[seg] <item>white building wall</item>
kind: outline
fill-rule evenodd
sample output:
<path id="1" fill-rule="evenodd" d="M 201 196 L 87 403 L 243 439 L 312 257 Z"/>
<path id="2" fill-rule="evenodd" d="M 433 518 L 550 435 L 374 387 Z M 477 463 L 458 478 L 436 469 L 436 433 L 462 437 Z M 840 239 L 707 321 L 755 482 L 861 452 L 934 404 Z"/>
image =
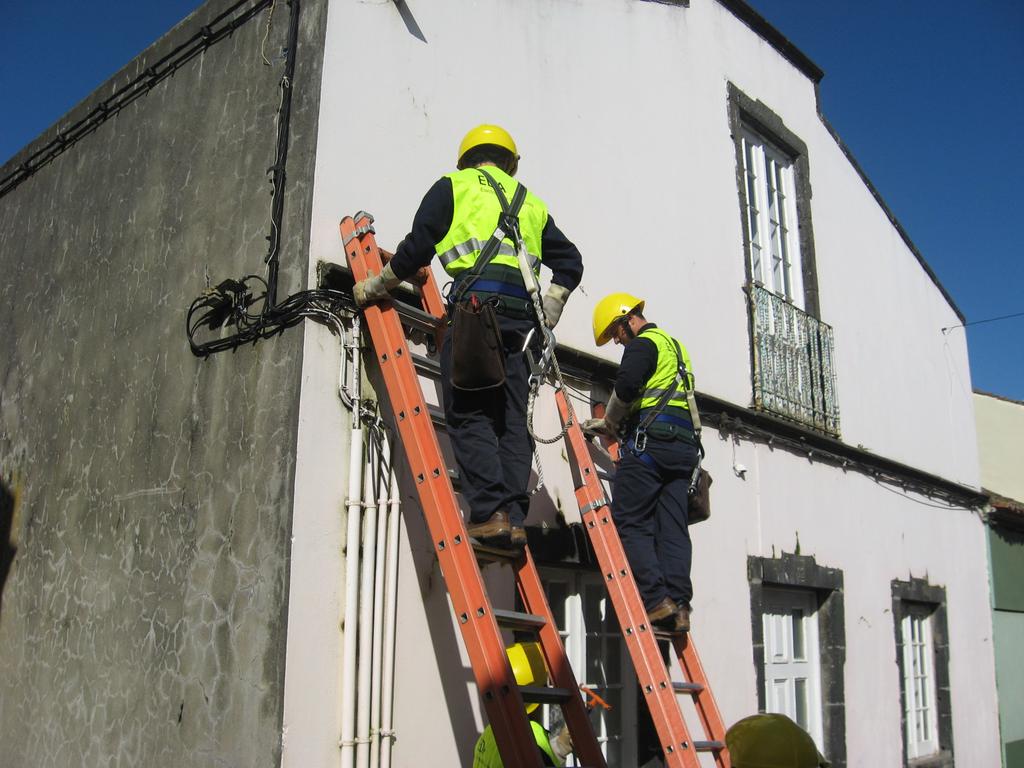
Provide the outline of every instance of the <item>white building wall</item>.
<path id="1" fill-rule="evenodd" d="M 647 298 L 650 317 L 679 335 L 691 350 L 700 390 L 744 406 L 751 402 L 750 351 L 735 155 L 727 117 L 727 83 L 769 106 L 808 147 L 822 319 L 834 327 L 843 440 L 957 482 L 979 485 L 966 350 L 962 335 L 940 333 L 957 316 L 918 262 L 817 116 L 814 84 L 726 9 L 709 0 L 685 8 L 633 0 L 484 0 L 409 4 L 405 18 L 390 0 L 331 0 L 327 31 L 310 260 L 344 260 L 336 222 L 362 208 L 375 214 L 379 244 L 392 250 L 406 233 L 421 196 L 436 178 L 454 168 L 457 143 L 467 129 L 484 120 L 508 126 L 522 151 L 520 178 L 547 201 L 557 222 L 584 254 L 587 271 L 558 328 L 560 341 L 617 360 L 619 349 L 593 348 L 589 318 L 594 302 L 611 290 L 630 290 Z M 744 481 L 732 473 L 733 444 L 708 435 L 709 465 L 716 477 L 713 521 L 695 529 L 696 636 L 727 722 L 756 710 L 746 558 L 798 551 L 844 573 L 846 598 L 848 765 L 898 765 L 901 739 L 890 581 L 914 576 L 947 588 L 956 753 L 984 766 L 998 761 L 983 531 L 969 512 L 931 507 L 851 473 L 741 441 L 734 457 L 750 469 Z M 424 753 L 446 765 L 465 760 L 481 721 L 470 673 L 461 654 L 440 579 L 414 505 L 407 503 L 401 584 L 395 765 L 421 765 Z M 345 457 L 341 415 L 328 383 L 304 389 L 296 504 L 296 547 L 303 521 L 331 542 L 309 540 L 311 565 L 293 557 L 292 594 L 339 582 Z M 322 672 L 337 661 L 338 632 L 311 606 L 294 606 L 289 622 L 311 620 L 314 631 L 290 634 L 287 689 L 285 765 L 317 765 L 336 745 L 336 733 L 318 732 L 336 720 L 337 681 Z M 305 364 L 310 380 L 334 382 L 337 360 L 326 330 L 309 328 Z M 543 451 L 550 494 L 571 510 L 575 501 L 559 446 Z M 543 405 L 535 422 L 540 433 L 556 432 L 555 414 Z M 309 755 L 295 746 L 299 728 L 319 745 Z M 530 523 L 552 515 L 552 505 L 538 501 Z M 342 608 L 331 599 L 320 609 L 336 622 Z M 333 470 L 339 472 L 314 492 L 303 489 Z"/>
<path id="2" fill-rule="evenodd" d="M 705 441 L 709 458 L 707 466 L 715 478 L 712 521 L 694 527 L 694 634 L 727 723 L 758 710 L 751 646 L 750 596 L 746 570 L 746 556 L 775 557 L 785 552 L 813 555 L 818 565 L 843 571 L 846 643 L 845 691 L 848 766 L 901 765 L 901 710 L 890 582 L 917 577 L 947 589 L 955 753 L 975 766 L 998 765 L 997 727 L 984 529 L 971 511 L 936 509 L 930 501 L 897 492 L 859 474 L 817 464 L 765 446 L 742 442 L 734 449 L 711 433 Z M 731 469 L 735 462 L 747 468 L 745 479 L 739 479 Z"/>

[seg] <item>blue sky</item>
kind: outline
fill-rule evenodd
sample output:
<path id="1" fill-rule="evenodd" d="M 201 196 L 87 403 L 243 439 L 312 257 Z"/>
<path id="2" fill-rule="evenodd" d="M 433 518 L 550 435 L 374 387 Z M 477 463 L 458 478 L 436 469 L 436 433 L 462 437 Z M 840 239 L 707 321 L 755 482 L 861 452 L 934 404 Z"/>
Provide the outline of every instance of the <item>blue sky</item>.
<path id="1" fill-rule="evenodd" d="M 1024 143 L 1017 138 L 1024 130 L 1024 3 L 1013 0 L 749 0 L 754 7 L 826 72 L 819 91 L 823 110 L 969 322 L 1024 312 L 1024 260 L 1017 231 L 1023 223 L 1022 202 L 1013 197 L 1024 176 Z M 4 24 L 0 26 L 0 101 L 5 107 L 0 125 L 0 163 L 13 155 L 201 3 L 197 0 L 104 0 L 96 2 L 0 0 Z M 1024 316 L 948 332 L 968 334 L 974 388 L 1024 401 Z"/>
<path id="2" fill-rule="evenodd" d="M 751 5 L 826 72 L 819 88 L 821 108 L 969 322 L 1024 312 L 1024 253 L 1018 233 L 1024 223 L 1021 203 L 1014 196 L 1024 176 L 1024 152 L 1014 136 L 1024 129 L 1024 2 L 1007 0 L 748 0 Z M 948 332 L 967 333 L 974 388 L 1024 401 L 1024 316 Z M 865 311 L 870 311 L 870 297 L 865 297 Z"/>

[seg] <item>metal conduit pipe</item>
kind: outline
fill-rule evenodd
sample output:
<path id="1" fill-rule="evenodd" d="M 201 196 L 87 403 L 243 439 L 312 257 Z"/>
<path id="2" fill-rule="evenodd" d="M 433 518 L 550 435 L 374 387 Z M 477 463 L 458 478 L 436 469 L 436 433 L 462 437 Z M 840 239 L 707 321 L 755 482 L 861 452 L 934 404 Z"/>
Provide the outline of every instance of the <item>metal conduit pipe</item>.
<path id="1" fill-rule="evenodd" d="M 393 462 L 393 452 L 387 449 L 386 453 L 389 458 L 389 498 L 387 518 L 385 593 L 386 601 L 384 610 L 383 665 L 381 679 L 382 698 L 380 735 L 381 743 L 380 768 L 390 768 L 393 742 L 394 667 L 396 650 L 397 607 L 398 595 L 398 561 L 401 517 L 398 481 Z"/>
<path id="2" fill-rule="evenodd" d="M 359 549 L 364 457 L 364 442 L 360 411 L 361 375 L 359 352 L 360 338 L 360 319 L 353 317 L 350 350 L 352 354 L 351 383 L 348 392 L 354 404 L 351 413 L 351 428 L 349 446 L 350 457 L 346 505 L 347 513 L 344 622 L 343 626 L 341 726 L 340 748 L 342 768 L 354 768 L 356 700 L 356 666 L 358 603 Z"/>
<path id="3" fill-rule="evenodd" d="M 387 563 L 386 539 L 390 482 L 390 454 L 386 431 L 382 427 L 379 431 L 379 459 L 375 467 L 375 479 L 379 484 L 376 544 L 374 560 L 374 573 L 372 637 L 370 720 L 369 724 L 370 744 L 370 765 L 375 767 L 380 765 L 380 733 L 382 686 L 383 622 L 385 597 L 385 575 Z"/>
<path id="4" fill-rule="evenodd" d="M 362 544 L 359 573 L 358 640 L 355 768 L 369 768 L 370 748 L 370 714 L 372 678 L 374 587 L 374 573 L 376 556 L 377 512 L 375 459 L 379 458 L 374 443 L 371 439 L 364 469 L 363 484 Z"/>

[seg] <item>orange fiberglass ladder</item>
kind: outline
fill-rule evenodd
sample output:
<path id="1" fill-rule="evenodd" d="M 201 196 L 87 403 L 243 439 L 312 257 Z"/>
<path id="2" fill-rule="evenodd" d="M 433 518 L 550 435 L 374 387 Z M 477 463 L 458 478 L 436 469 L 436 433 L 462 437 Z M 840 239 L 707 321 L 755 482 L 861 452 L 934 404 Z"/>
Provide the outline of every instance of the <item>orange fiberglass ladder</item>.
<path id="1" fill-rule="evenodd" d="M 539 765 L 539 755 L 524 712 L 523 700 L 560 703 L 573 740 L 575 757 L 582 766 L 606 766 L 593 733 L 529 548 L 510 558 L 526 614 L 492 610 L 443 459 L 394 302 L 385 301 L 363 309 L 427 521 L 477 681 L 505 767 Z M 610 506 L 580 426 L 559 383 L 555 389 L 556 404 L 564 427 L 582 520 L 600 568 L 669 768 L 701 768 L 698 753 L 711 753 L 716 768 L 730 768 L 724 725 L 695 648 L 687 635 L 661 633 L 651 626 L 611 516 Z M 517 688 L 498 628 L 499 623 L 513 629 L 535 628 L 556 689 Z M 362 211 L 340 224 L 349 266 L 356 281 L 383 269 L 370 215 Z M 420 290 L 422 305 L 440 337 L 445 310 L 436 283 L 431 276 Z M 692 741 L 679 705 L 679 695 L 691 696 L 708 740 Z M 688 682 L 674 683 L 665 664 L 657 640 L 668 638 Z"/>
<path id="2" fill-rule="evenodd" d="M 505 768 L 538 768 L 543 762 L 525 712 L 525 700 L 560 704 L 577 754 L 583 765 L 604 768 L 606 764 L 589 720 L 529 548 L 510 558 L 525 613 L 492 609 L 437 438 L 399 316 L 391 300 L 367 306 L 363 312 L 421 504 L 487 715 Z M 554 688 L 517 686 L 499 627 L 536 632 Z M 381 272 L 382 264 L 369 213 L 361 212 L 340 222 L 340 229 L 352 277 L 357 281 Z M 431 277 L 421 292 L 425 311 L 435 320 L 444 313 L 436 283 Z"/>

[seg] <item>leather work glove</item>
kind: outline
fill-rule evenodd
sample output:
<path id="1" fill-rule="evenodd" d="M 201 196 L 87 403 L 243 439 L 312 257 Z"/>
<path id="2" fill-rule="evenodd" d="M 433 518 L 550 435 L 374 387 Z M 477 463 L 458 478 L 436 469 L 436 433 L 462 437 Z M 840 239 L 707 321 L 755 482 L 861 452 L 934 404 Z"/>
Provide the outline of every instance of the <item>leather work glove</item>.
<path id="1" fill-rule="evenodd" d="M 431 267 L 428 265 L 419 269 L 410 276 L 404 279 L 417 286 L 421 287 L 425 285 L 428 280 L 431 273 Z M 394 258 L 395 254 L 380 247 L 379 251 L 381 256 L 382 263 L 386 265 Z"/>
<path id="2" fill-rule="evenodd" d="M 573 752 L 573 746 L 571 737 L 567 725 L 563 723 L 560 729 L 549 738 L 549 743 L 551 747 L 552 751 L 559 760 L 564 761 Z"/>
<path id="3" fill-rule="evenodd" d="M 371 273 L 369 277 L 356 283 L 353 288 L 353 294 L 356 304 L 361 307 L 373 302 L 390 298 L 389 290 L 399 285 L 403 281 L 396 277 L 390 263 L 385 265 L 380 275 L 375 275 Z"/>
<path id="4" fill-rule="evenodd" d="M 548 329 L 553 329 L 559 320 L 566 302 L 571 292 L 571 291 L 563 286 L 552 283 L 548 289 L 542 300 L 542 304 L 545 317 L 545 324 Z"/>
<path id="5" fill-rule="evenodd" d="M 580 426 L 586 434 L 595 435 L 603 435 L 614 438 L 618 435 L 622 423 L 629 413 L 629 405 L 619 398 L 613 390 L 603 418 L 588 419 Z"/>

